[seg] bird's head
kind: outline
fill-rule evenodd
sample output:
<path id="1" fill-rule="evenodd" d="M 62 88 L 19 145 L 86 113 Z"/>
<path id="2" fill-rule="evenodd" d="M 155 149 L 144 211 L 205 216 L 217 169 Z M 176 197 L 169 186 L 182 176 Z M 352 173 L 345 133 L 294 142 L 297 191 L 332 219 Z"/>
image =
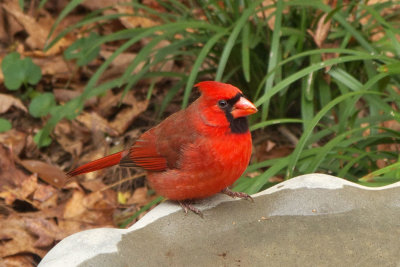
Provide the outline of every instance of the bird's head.
<path id="1" fill-rule="evenodd" d="M 244 133 L 248 131 L 247 116 L 257 112 L 257 108 L 248 100 L 244 97 L 242 92 L 236 87 L 232 85 L 224 83 L 212 81 L 204 81 L 195 85 L 199 89 L 202 94 L 200 98 L 201 111 L 205 121 L 209 125 L 222 127 L 229 126 L 232 133 Z"/>

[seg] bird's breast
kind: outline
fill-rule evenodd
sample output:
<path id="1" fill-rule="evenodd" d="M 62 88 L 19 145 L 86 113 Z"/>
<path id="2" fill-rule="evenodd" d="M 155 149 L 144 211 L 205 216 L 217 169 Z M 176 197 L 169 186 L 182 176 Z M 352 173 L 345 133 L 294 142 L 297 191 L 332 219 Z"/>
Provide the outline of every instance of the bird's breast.
<path id="1" fill-rule="evenodd" d="M 185 148 L 181 157 L 179 164 L 179 168 L 157 173 L 149 173 L 148 179 L 152 187 L 157 193 L 170 199 L 177 200 L 193 199 L 204 198 L 215 194 L 234 183 L 243 173 L 247 167 L 250 159 L 252 145 L 250 132 L 242 134 L 230 134 L 214 138 L 204 138 L 193 144 Z"/>

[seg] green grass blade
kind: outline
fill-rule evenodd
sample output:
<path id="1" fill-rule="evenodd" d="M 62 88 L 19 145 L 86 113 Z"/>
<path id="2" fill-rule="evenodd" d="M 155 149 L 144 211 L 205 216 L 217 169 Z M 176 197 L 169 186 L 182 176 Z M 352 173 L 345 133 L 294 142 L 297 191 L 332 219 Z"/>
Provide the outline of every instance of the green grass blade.
<path id="1" fill-rule="evenodd" d="M 275 17 L 274 30 L 272 36 L 271 46 L 269 54 L 268 64 L 268 68 L 267 73 L 269 73 L 277 67 L 279 51 L 280 40 L 282 20 L 282 14 L 284 7 L 284 0 L 278 0 L 276 3 Z M 265 86 L 264 93 L 270 91 L 273 85 L 274 80 L 275 76 L 275 71 L 267 78 Z M 265 120 L 267 118 L 269 105 L 269 99 L 266 99 L 262 106 L 261 120 Z"/>

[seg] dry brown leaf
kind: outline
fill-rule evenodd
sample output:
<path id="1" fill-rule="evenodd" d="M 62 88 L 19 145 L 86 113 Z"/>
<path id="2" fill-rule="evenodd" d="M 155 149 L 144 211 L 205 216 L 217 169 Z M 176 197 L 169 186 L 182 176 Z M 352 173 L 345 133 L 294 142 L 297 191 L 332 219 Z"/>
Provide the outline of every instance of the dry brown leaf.
<path id="1" fill-rule="evenodd" d="M 55 98 L 57 102 L 66 102 L 78 97 L 83 93 L 81 92 L 76 90 L 62 89 L 53 89 L 53 91 Z"/>
<path id="2" fill-rule="evenodd" d="M 53 220 L 48 220 L 38 217 L 36 218 L 24 218 L 25 229 L 38 238 L 33 245 L 36 248 L 45 248 L 53 245 L 59 234 L 59 230 L 57 226 Z"/>
<path id="3" fill-rule="evenodd" d="M 137 55 L 138 54 L 134 53 L 125 52 L 120 54 L 111 62 L 110 67 L 118 67 L 123 68 L 127 67 L 136 57 Z M 110 57 L 114 54 L 114 51 L 102 50 L 101 49 L 100 54 L 104 59 L 108 59 Z M 122 73 L 125 70 L 121 70 Z M 141 68 L 139 67 L 138 67 L 139 69 Z"/>
<path id="4" fill-rule="evenodd" d="M 100 131 L 105 132 L 111 136 L 117 136 L 118 132 L 109 124 L 107 120 L 106 120 L 95 112 L 87 113 L 89 112 L 83 112 L 75 119 L 77 120 L 84 125 L 91 131 L 93 132 Z"/>
<path id="5" fill-rule="evenodd" d="M 74 190 L 72 197 L 68 201 L 65 206 L 64 210 L 63 217 L 66 220 L 79 222 L 83 225 L 92 225 L 111 226 L 113 225 L 112 216 L 114 210 L 116 206 L 115 198 L 115 192 L 111 190 L 108 190 L 100 192 L 95 192 L 85 195 L 82 191 L 78 190 Z"/>
<path id="6" fill-rule="evenodd" d="M 53 91 L 55 98 L 57 102 L 67 102 L 73 99 L 78 97 L 82 94 L 83 88 L 79 87 L 84 87 L 77 84 L 75 84 L 71 87 L 75 89 L 74 90 L 64 89 L 53 89 Z M 97 102 L 97 97 L 90 97 L 92 98 L 87 99 L 84 104 L 85 107 L 95 105 Z"/>
<path id="7" fill-rule="evenodd" d="M 26 134 L 22 132 L 20 132 L 14 129 L 12 129 L 8 131 L 3 133 L 0 133 L 0 143 L 7 147 L 11 150 L 14 155 L 19 155 L 25 146 L 26 142 Z"/>
<path id="8" fill-rule="evenodd" d="M 25 106 L 23 104 L 20 99 L 14 97 L 14 96 L 6 94 L 0 94 L 0 114 L 7 112 L 12 106 L 13 106 L 22 110 L 25 112 L 27 112 L 27 110 Z"/>
<path id="9" fill-rule="evenodd" d="M 268 23 L 269 28 L 272 30 L 274 30 L 275 20 L 275 15 L 272 14 L 276 11 L 276 8 L 274 7 L 270 7 L 272 8 L 268 8 L 263 11 L 258 12 L 257 15 L 260 18 L 264 19 L 269 19 L 267 23 Z M 267 7 L 268 7 L 275 4 L 275 1 L 273 0 L 265 0 L 262 2 L 262 6 Z"/>
<path id="10" fill-rule="evenodd" d="M 137 15 L 138 16 L 121 16 L 119 19 L 122 25 L 124 25 L 127 29 L 140 27 L 145 28 L 156 26 L 160 24 L 156 19 L 151 19 L 136 12 L 136 14 L 133 8 L 129 6 L 117 5 L 113 8 L 119 13 Z"/>
<path id="11" fill-rule="evenodd" d="M 127 3 L 131 1 L 129 0 L 99 0 L 95 1 L 84 1 L 81 5 L 91 10 L 98 10 L 111 6 L 115 6 L 118 4 L 123 3 Z"/>
<path id="12" fill-rule="evenodd" d="M 18 21 L 22 25 L 29 35 L 29 37 L 25 42 L 33 49 L 43 49 L 45 42 L 51 26 L 51 24 L 46 26 L 38 24 L 35 19 L 22 11 L 17 1 L 5 1 L 2 5 L 2 7 Z"/>
<path id="13" fill-rule="evenodd" d="M 34 193 L 33 198 L 33 200 L 38 200 L 36 201 L 44 202 L 51 198 L 52 196 L 56 195 L 58 191 L 53 187 L 49 185 L 47 185 L 39 184 L 38 187 Z"/>
<path id="14" fill-rule="evenodd" d="M 119 134 L 123 134 L 128 128 L 136 117 L 140 114 L 147 109 L 149 103 L 148 100 L 139 100 L 135 98 L 132 93 L 133 99 L 131 104 L 130 102 L 131 107 L 126 108 L 119 112 L 115 118 L 110 124 L 112 128 L 116 130 Z"/>
<path id="15" fill-rule="evenodd" d="M 136 54 L 134 53 L 122 53 L 114 59 L 109 68 L 103 73 L 100 81 L 105 82 L 119 76 L 123 73 L 124 73 L 127 67 L 133 60 L 136 56 Z M 102 50 L 101 49 L 100 54 L 104 59 L 110 58 L 109 57 L 114 53 L 106 50 Z M 137 65 L 137 66 L 132 72 L 131 74 L 135 74 L 139 72 L 143 67 L 145 64 L 144 60 Z"/>
<path id="16" fill-rule="evenodd" d="M 56 76 L 52 79 L 58 78 L 56 79 L 61 79 L 66 80 L 71 79 L 72 75 L 72 71 L 69 67 L 67 62 L 62 55 L 40 55 L 40 57 L 38 57 L 37 53 L 29 53 L 25 52 L 23 56 L 34 56 L 32 59 L 34 63 L 40 67 L 42 71 L 42 75 L 47 75 Z"/>
<path id="17" fill-rule="evenodd" d="M 142 0 L 142 4 L 153 9 L 154 10 L 156 10 L 160 12 L 166 12 L 166 9 L 162 6 L 158 0 Z"/>
<path id="18" fill-rule="evenodd" d="M 284 178 L 282 177 L 277 176 L 273 176 L 269 178 L 268 181 L 272 183 L 279 183 L 284 181 Z"/>
<path id="19" fill-rule="evenodd" d="M 46 40 L 54 21 L 49 15 L 43 14 L 37 20 L 28 14 L 24 13 L 21 9 L 17 1 L 8 0 L 3 3 L 2 6 L 7 13 L 9 14 L 25 29 L 29 36 L 25 43 L 34 50 L 43 50 Z M 74 41 L 69 39 L 65 38 L 62 38 L 46 52 L 42 55 L 54 55 L 59 53 L 66 47 L 70 45 Z"/>
<path id="20" fill-rule="evenodd" d="M 15 34 L 24 30 L 23 26 L 10 14 L 9 14 L 2 8 L 0 8 L 1 12 L 0 13 L 0 17 L 6 19 L 3 21 L 4 25 L 2 25 L 7 34 L 6 36 L 7 38 L 7 42 L 9 42 L 14 39 Z"/>
<path id="21" fill-rule="evenodd" d="M 266 146 L 266 150 L 265 148 L 266 152 L 267 152 L 271 151 L 276 145 L 276 143 L 269 140 L 267 140 Z"/>
<path id="22" fill-rule="evenodd" d="M 276 158 L 284 157 L 288 155 L 293 151 L 294 147 L 292 146 L 272 146 L 272 149 L 271 146 L 270 141 L 267 140 L 267 141 L 257 146 L 256 145 L 255 158 L 256 158 L 258 162 Z"/>
<path id="23" fill-rule="evenodd" d="M 268 21 L 267 23 L 269 27 L 272 31 L 274 30 L 275 22 L 275 16 L 274 11 L 275 13 L 276 9 L 274 6 L 276 2 L 276 0 L 264 0 L 261 5 L 264 7 L 270 7 L 266 9 L 257 13 L 257 17 L 264 19 L 264 18 L 269 20 Z M 289 7 L 286 7 L 283 11 L 284 14 L 287 14 L 289 11 Z"/>
<path id="24" fill-rule="evenodd" d="M 76 135 L 72 134 L 71 125 L 70 121 L 65 120 L 63 120 L 57 124 L 54 130 L 54 133 L 56 137 L 57 142 L 63 147 L 63 149 L 73 155 L 80 155 L 82 151 L 82 145 L 83 147 L 82 141 L 84 141 L 79 138 L 72 138 L 79 134 L 77 131 Z"/>
<path id="25" fill-rule="evenodd" d="M 321 17 L 318 22 L 315 32 L 308 30 L 307 32 L 313 37 L 314 41 L 319 48 L 335 48 L 339 47 L 339 43 L 337 41 L 334 43 L 327 43 L 325 42 L 331 28 L 331 18 L 327 21 L 325 21 L 328 14 L 326 13 L 321 16 Z M 340 55 L 337 53 L 323 53 L 321 58 L 325 61 L 334 58 L 338 57 Z M 326 66 L 324 70 L 329 71 L 331 68 L 331 66 Z M 337 5 L 335 0 L 333 4 L 333 7 Z"/>
<path id="26" fill-rule="evenodd" d="M 86 180 L 79 183 L 85 188 L 85 189 L 93 192 L 95 191 L 99 191 L 106 187 L 106 185 L 99 179 L 93 179 L 91 180 Z"/>
<path id="27" fill-rule="evenodd" d="M 35 243 L 37 238 L 28 232 L 24 221 L 21 217 L 17 216 L 12 216 L 8 218 L 0 221 L 0 257 L 5 257 L 22 253 L 33 253 L 38 255 L 43 258 L 48 249 L 44 249 L 35 247 Z"/>
<path id="28" fill-rule="evenodd" d="M 37 182 L 37 176 L 35 175 L 30 175 L 25 179 L 21 185 L 17 188 L 17 192 L 19 193 L 19 199 L 20 199 L 24 200 L 28 198 L 28 196 L 32 194 L 37 188 L 38 183 Z"/>
<path id="29" fill-rule="evenodd" d="M 0 144 L 0 191 L 6 191 L 11 188 L 12 189 L 19 186 L 22 186 L 25 180 L 30 178 L 30 176 L 26 174 L 22 171 L 16 168 L 15 164 L 13 160 L 13 157 L 10 152 L 5 149 Z"/>
<path id="30" fill-rule="evenodd" d="M 31 172 L 34 173 L 38 174 L 39 177 L 43 180 L 49 184 L 54 186 L 58 188 L 62 188 L 65 184 L 68 179 L 69 181 L 69 177 L 62 171 L 57 167 L 46 163 L 41 161 L 33 160 L 22 160 L 20 162 L 22 166 Z"/>
<path id="31" fill-rule="evenodd" d="M 318 22 L 315 32 L 313 32 L 310 30 L 308 30 L 309 34 L 313 37 L 314 41 L 319 48 L 322 48 L 327 37 L 329 33 L 331 25 L 331 19 L 330 19 L 327 21 L 325 21 L 328 14 L 326 13 L 322 15 Z"/>
<path id="32" fill-rule="evenodd" d="M 85 195 L 82 191 L 78 190 L 74 190 L 72 196 L 67 202 L 64 209 L 63 218 L 67 219 L 81 216 L 86 210 L 86 208 L 83 203 L 83 198 L 84 200 Z"/>
<path id="33" fill-rule="evenodd" d="M 4 191 L 0 192 L 0 198 L 4 199 L 5 204 L 10 206 L 17 198 L 17 195 L 13 192 L 6 189 L 6 191 Z"/>
<path id="34" fill-rule="evenodd" d="M 16 255 L 5 257 L 3 260 L 4 265 L 2 265 L 1 257 L 0 260 L 0 265 L 1 267 L 5 266 L 10 267 L 33 267 L 37 266 L 37 264 L 34 259 L 33 255 L 25 254 L 21 255 Z"/>
<path id="35" fill-rule="evenodd" d="M 0 42 L 4 43 L 8 43 L 10 39 L 8 34 L 8 30 L 10 29 L 6 29 L 6 26 L 5 19 L 2 19 L 0 22 Z M 2 18 L 6 17 L 6 15 L 3 9 L 0 9 L 0 17 Z M 1 263 L 0 265 L 1 267 Z"/>
<path id="36" fill-rule="evenodd" d="M 149 200 L 148 194 L 148 189 L 145 187 L 139 187 L 141 188 L 137 188 L 132 195 L 128 200 L 126 204 L 129 205 L 137 204 L 142 205 L 148 202 Z"/>
<path id="37" fill-rule="evenodd" d="M 3 191 L 0 191 L 0 198 L 6 199 L 5 200 L 5 204 L 10 205 L 17 199 L 24 200 L 30 202 L 27 198 L 30 195 L 37 189 L 37 179 L 36 175 L 30 175 L 25 178 L 22 182 L 20 181 L 16 183 L 13 187 L 9 186 L 3 188 Z"/>

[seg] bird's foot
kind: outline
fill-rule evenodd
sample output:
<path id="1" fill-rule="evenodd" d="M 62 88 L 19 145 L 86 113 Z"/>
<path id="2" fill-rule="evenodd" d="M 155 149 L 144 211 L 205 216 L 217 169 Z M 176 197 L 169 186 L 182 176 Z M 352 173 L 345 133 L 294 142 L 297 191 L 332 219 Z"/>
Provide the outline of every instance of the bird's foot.
<path id="1" fill-rule="evenodd" d="M 254 202 L 254 200 L 251 196 L 246 193 L 242 192 L 235 192 L 229 189 L 230 188 L 226 188 L 222 190 L 221 193 L 223 193 L 229 196 L 234 198 L 236 197 L 247 200 L 252 200 L 250 201 Z"/>
<path id="2" fill-rule="evenodd" d="M 179 201 L 179 203 L 186 214 L 189 210 L 197 214 L 201 217 L 203 218 L 203 213 L 197 208 L 193 206 L 191 202 L 186 200 L 187 201 Z"/>

